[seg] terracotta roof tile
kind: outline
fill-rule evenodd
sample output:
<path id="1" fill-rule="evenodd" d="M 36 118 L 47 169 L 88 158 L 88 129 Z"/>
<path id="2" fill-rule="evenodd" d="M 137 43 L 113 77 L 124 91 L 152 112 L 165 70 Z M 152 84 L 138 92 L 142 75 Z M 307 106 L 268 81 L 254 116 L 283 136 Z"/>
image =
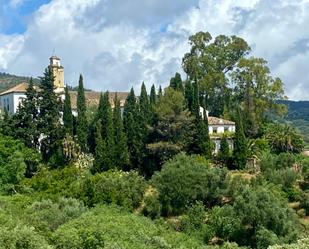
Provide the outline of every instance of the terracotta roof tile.
<path id="1" fill-rule="evenodd" d="M 85 97 L 87 106 L 92 107 L 98 106 L 100 104 L 99 103 L 101 92 L 89 91 L 85 91 Z M 70 96 L 72 109 L 77 109 L 77 91 L 71 91 L 69 92 Z M 129 93 L 127 92 L 117 92 L 117 94 L 118 98 L 120 101 L 120 105 L 123 106 L 124 106 L 126 99 Z M 116 92 L 109 92 L 109 97 L 110 103 L 113 108 L 114 105 L 114 100 L 116 93 Z"/>
<path id="2" fill-rule="evenodd" d="M 0 95 L 4 95 L 12 93 L 25 93 L 28 87 L 28 83 L 22 82 L 24 83 L 21 83 L 1 93 L 0 94 Z"/>
<path id="3" fill-rule="evenodd" d="M 209 116 L 208 119 L 208 123 L 211 125 L 235 125 L 235 122 L 231 121 L 216 117 Z"/>

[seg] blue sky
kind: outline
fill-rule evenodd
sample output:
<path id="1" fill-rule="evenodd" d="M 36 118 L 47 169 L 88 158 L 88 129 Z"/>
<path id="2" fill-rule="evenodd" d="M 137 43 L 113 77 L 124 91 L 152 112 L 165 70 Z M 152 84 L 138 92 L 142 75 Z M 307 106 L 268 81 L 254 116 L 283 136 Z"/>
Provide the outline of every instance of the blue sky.
<path id="1" fill-rule="evenodd" d="M 251 56 L 262 57 L 268 61 L 273 76 L 281 78 L 284 82 L 287 96 L 291 99 L 300 100 L 309 99 L 309 31 L 307 27 L 309 22 L 309 0 L 183 0 L 33 0 L 0 0 L 0 72 L 37 77 L 41 75 L 47 65 L 49 57 L 54 49 L 60 58 L 65 69 L 65 80 L 67 84 L 76 85 L 81 72 L 84 76 L 86 88 L 103 91 L 128 91 L 132 85 L 138 90 L 143 80 L 148 88 L 153 84 L 165 86 L 176 71 L 182 72 L 181 61 L 184 54 L 189 50 L 188 37 L 199 31 L 209 31 L 214 37 L 220 34 L 241 36 L 252 46 Z"/>
<path id="2" fill-rule="evenodd" d="M 0 33 L 7 34 L 20 34 L 25 32 L 27 28 L 27 22 L 34 12 L 38 10 L 38 8 L 42 5 L 50 2 L 50 0 L 15 0 L 11 1 L 7 0 L 0 0 L 0 14 L 1 18 L 0 29 Z"/>

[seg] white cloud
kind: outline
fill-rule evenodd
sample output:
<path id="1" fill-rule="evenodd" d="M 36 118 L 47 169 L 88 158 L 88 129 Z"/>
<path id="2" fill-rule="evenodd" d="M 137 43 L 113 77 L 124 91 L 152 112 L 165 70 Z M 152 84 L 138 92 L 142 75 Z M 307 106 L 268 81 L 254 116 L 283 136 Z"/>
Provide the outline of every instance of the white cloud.
<path id="1" fill-rule="evenodd" d="M 151 83 L 166 84 L 171 76 L 177 71 L 181 70 L 181 58 L 188 49 L 187 39 L 189 35 L 201 30 L 210 31 L 214 36 L 220 34 L 236 34 L 245 38 L 253 48 L 254 55 L 263 57 L 268 60 L 275 76 L 282 77 L 287 86 L 287 95 L 295 99 L 309 99 L 307 76 L 305 68 L 309 61 L 308 43 L 309 39 L 309 32 L 306 27 L 309 22 L 309 1 L 275 0 L 271 1 L 265 0 L 178 0 L 134 0 L 130 1 L 118 0 L 77 0 L 73 1 L 59 0 L 53 0 L 48 4 L 41 7 L 33 16 L 24 35 L 16 36 L 0 36 L 0 70 L 6 70 L 17 74 L 37 76 L 41 75 L 54 48 L 62 60 L 65 67 L 66 81 L 70 84 L 76 84 L 79 73 L 84 73 L 85 86 L 98 90 L 128 90 L 131 85 L 138 85 L 144 80 L 149 87 Z"/>

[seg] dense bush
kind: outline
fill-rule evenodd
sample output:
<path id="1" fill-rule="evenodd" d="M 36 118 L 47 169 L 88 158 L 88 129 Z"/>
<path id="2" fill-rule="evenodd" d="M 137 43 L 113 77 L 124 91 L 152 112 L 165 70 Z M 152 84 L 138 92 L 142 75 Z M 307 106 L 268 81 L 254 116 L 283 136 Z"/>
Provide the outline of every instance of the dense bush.
<path id="1" fill-rule="evenodd" d="M 98 248 L 137 249 L 165 249 L 176 248 L 180 249 L 193 248 L 205 248 L 202 244 L 202 242 L 198 242 L 194 239 L 180 233 L 176 233 L 162 225 L 157 225 L 148 218 L 128 213 L 125 210 L 110 206 L 100 206 L 95 208 L 91 211 L 84 214 L 80 217 L 65 224 L 58 228 L 54 235 L 53 240 L 55 248 L 68 249 L 94 249 Z"/>
<path id="2" fill-rule="evenodd" d="M 33 226 L 38 230 L 45 234 L 56 229 L 60 225 L 65 223 L 71 219 L 77 218 L 80 215 L 87 210 L 82 203 L 75 199 L 68 199 L 62 198 L 57 202 L 53 202 L 50 200 L 44 200 L 39 202 L 35 202 L 25 210 L 25 214 L 27 222 Z"/>
<path id="3" fill-rule="evenodd" d="M 159 192 L 159 198 L 162 205 L 162 212 L 164 216 L 169 215 L 180 214 L 184 212 L 187 206 L 189 206 L 197 201 L 202 201 L 206 206 L 211 206 L 219 202 L 221 191 L 224 187 L 224 181 L 227 171 L 224 169 L 212 167 L 203 158 L 196 156 L 187 156 L 184 154 L 179 154 L 171 160 L 164 164 L 161 171 L 156 173 L 152 178 L 152 183 Z"/>
<path id="4" fill-rule="evenodd" d="M 88 206 L 93 206 L 100 203 L 110 204 L 111 203 L 119 205 L 127 208 L 132 210 L 140 206 L 143 196 L 147 186 L 146 182 L 143 177 L 139 176 L 138 173 L 133 171 L 129 172 L 116 171 L 109 171 L 91 176 L 88 177 L 82 181 L 80 188 L 80 196 Z"/>
<path id="5" fill-rule="evenodd" d="M 217 207 L 212 210 L 209 220 L 209 225 L 214 231 L 215 235 L 224 239 L 237 242 L 239 245 L 243 245 L 262 248 L 267 248 L 268 245 L 279 242 L 281 243 L 294 241 L 297 237 L 297 232 L 299 231 L 298 224 L 294 212 L 287 207 L 287 203 L 278 193 L 263 186 L 257 186 L 251 187 L 247 186 L 237 193 L 234 203 L 230 205 L 226 205 L 222 207 Z"/>
<path id="6" fill-rule="evenodd" d="M 33 150 L 27 148 L 19 141 L 10 137 L 4 136 L 0 134 L 0 185 L 2 189 L 7 190 L 11 190 L 15 191 L 14 186 L 20 182 L 25 176 L 30 176 L 36 171 L 39 166 L 40 158 L 39 154 Z"/>

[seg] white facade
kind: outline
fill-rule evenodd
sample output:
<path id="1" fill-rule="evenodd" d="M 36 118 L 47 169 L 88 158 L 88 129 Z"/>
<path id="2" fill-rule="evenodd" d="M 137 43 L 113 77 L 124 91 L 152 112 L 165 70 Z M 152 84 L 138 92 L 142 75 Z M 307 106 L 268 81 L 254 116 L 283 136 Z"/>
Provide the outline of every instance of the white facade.
<path id="1" fill-rule="evenodd" d="M 22 99 L 26 98 L 26 97 L 25 93 L 12 92 L 4 95 L 0 95 L 0 105 L 1 109 L 6 111 L 10 114 L 12 114 L 16 113 L 17 110 L 20 102 L 22 101 Z"/>
<path id="2" fill-rule="evenodd" d="M 209 134 L 221 134 L 226 132 L 233 133 L 235 132 L 235 125 L 229 124 L 220 125 L 220 124 L 217 125 L 209 124 Z"/>

